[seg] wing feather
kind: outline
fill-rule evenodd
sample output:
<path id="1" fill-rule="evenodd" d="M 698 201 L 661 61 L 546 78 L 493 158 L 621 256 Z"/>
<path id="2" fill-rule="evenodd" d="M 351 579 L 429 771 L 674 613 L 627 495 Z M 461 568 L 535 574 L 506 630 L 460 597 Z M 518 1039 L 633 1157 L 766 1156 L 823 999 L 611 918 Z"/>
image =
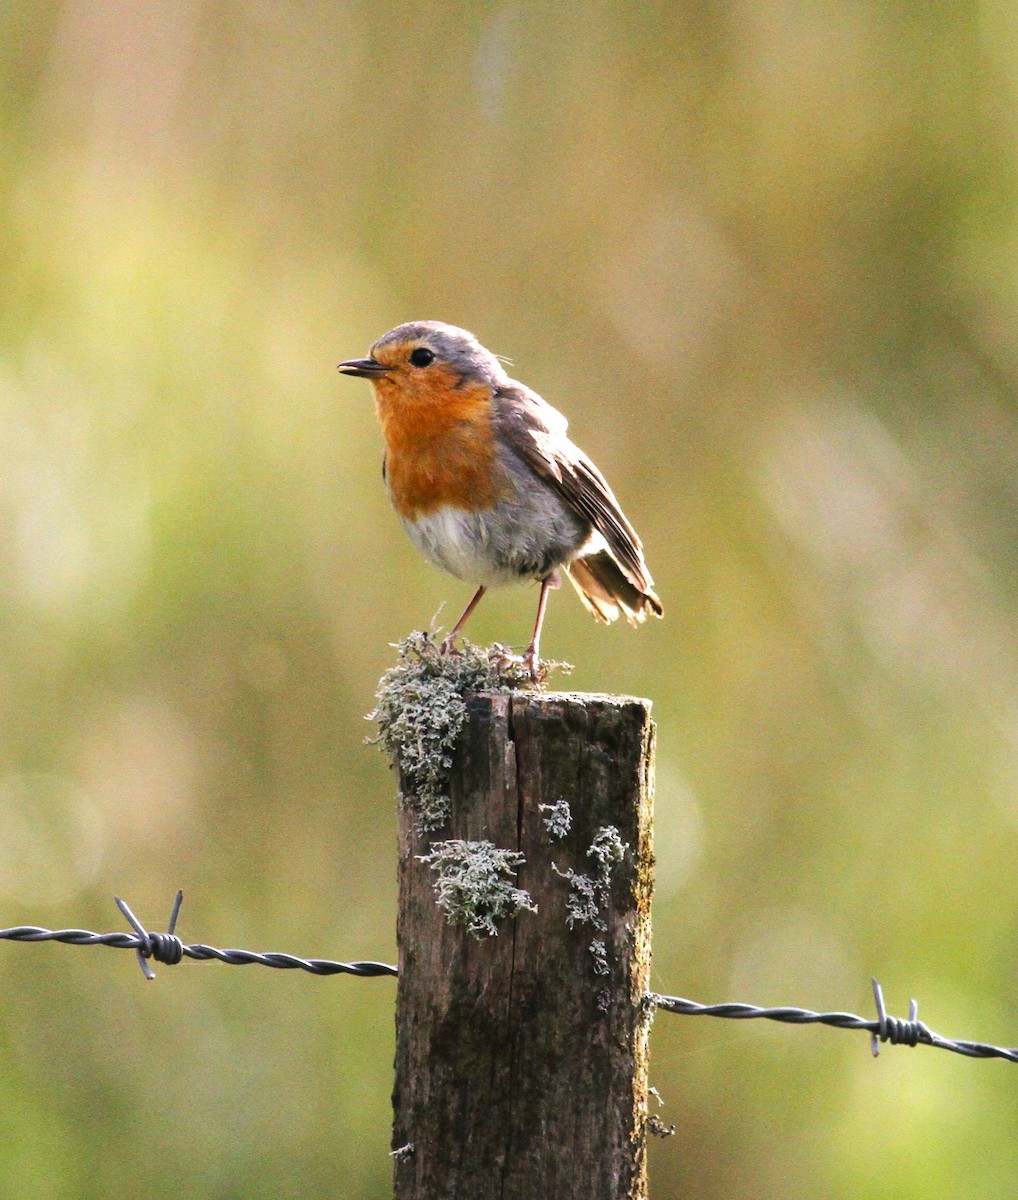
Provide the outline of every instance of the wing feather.
<path id="1" fill-rule="evenodd" d="M 642 543 L 607 482 L 596 466 L 567 436 L 568 424 L 565 417 L 530 389 L 511 381 L 494 394 L 494 417 L 501 434 L 538 475 L 549 480 L 567 503 L 588 521 L 604 539 L 609 551 L 633 586 L 653 600 L 651 607 L 660 606 L 653 592 L 653 582 L 644 559 Z"/>

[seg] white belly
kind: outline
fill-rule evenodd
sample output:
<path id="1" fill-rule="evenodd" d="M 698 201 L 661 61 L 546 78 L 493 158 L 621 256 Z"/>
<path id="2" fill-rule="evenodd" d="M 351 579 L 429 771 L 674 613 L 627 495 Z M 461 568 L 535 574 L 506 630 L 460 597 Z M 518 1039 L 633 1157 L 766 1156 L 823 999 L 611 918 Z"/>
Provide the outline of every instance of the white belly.
<path id="1" fill-rule="evenodd" d="M 466 582 L 491 586 L 518 581 L 521 577 L 518 573 L 499 565 L 489 550 L 491 512 L 480 514 L 445 505 L 431 514 L 403 523 L 412 542 L 432 564 Z"/>

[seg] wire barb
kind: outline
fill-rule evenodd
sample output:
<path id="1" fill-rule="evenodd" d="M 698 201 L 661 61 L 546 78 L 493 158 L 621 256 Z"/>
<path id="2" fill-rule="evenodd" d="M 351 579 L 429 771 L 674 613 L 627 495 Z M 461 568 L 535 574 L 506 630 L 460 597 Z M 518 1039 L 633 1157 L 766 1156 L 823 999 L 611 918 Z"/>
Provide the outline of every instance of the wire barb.
<path id="1" fill-rule="evenodd" d="M 181 961 L 184 951 L 183 943 L 174 933 L 183 897 L 183 891 L 178 889 L 166 934 L 150 934 L 144 928 L 125 901 L 118 897 L 114 897 L 116 904 L 134 929 L 139 939 L 139 944 L 136 949 L 137 959 L 147 980 L 154 980 L 155 974 L 147 961 L 150 957 L 165 965 L 175 965 Z"/>
<path id="2" fill-rule="evenodd" d="M 931 1045 L 934 1035 L 917 1019 L 918 1005 L 915 999 L 910 1000 L 909 1016 L 907 1021 L 889 1016 L 886 1011 L 882 988 L 874 977 L 871 981 L 878 1015 L 877 1022 L 877 1029 L 871 1033 L 871 1051 L 874 1057 L 880 1056 L 880 1042 L 888 1042 L 893 1045 L 901 1044 L 913 1047 L 921 1041 Z"/>

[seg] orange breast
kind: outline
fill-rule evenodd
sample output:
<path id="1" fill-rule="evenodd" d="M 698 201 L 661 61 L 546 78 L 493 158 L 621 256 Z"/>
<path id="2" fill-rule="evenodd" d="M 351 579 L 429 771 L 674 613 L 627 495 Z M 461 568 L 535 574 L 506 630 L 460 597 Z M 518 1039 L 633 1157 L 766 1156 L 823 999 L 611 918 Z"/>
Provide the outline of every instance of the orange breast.
<path id="1" fill-rule="evenodd" d="M 507 486 L 497 459 L 491 419 L 491 402 L 489 389 L 482 385 L 455 389 L 439 379 L 434 387 L 416 389 L 410 395 L 382 380 L 375 384 L 377 409 L 387 447 L 386 470 L 388 487 L 394 507 L 403 519 L 415 520 L 448 505 L 472 509 L 491 509 Z"/>

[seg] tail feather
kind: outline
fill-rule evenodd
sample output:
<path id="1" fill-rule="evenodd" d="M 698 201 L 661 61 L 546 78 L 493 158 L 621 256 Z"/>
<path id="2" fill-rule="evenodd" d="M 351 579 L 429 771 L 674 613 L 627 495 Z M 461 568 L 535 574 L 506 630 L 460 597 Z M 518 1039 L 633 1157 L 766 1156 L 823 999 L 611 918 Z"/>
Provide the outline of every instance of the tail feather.
<path id="1" fill-rule="evenodd" d="M 583 604 L 596 619 L 609 624 L 617 619 L 621 611 L 632 624 L 642 623 L 650 612 L 659 617 L 664 613 L 661 603 L 648 580 L 645 590 L 637 587 L 626 575 L 612 556 L 605 549 L 575 560 L 564 567 Z"/>

